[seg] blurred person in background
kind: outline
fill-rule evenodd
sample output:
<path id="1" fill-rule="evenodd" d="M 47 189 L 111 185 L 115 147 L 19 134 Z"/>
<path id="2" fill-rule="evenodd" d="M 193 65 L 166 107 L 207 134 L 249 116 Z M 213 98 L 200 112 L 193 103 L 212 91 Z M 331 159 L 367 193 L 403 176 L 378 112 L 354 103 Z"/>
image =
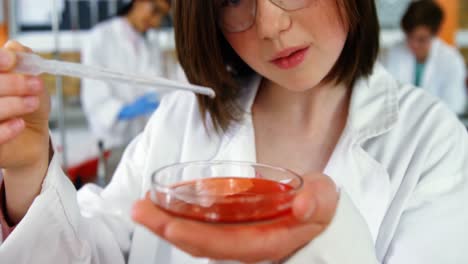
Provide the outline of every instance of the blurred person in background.
<path id="1" fill-rule="evenodd" d="M 400 81 L 404 83 L 411 83 L 418 87 L 421 87 L 444 101 L 451 110 L 458 114 L 464 113 L 466 106 L 466 88 L 465 84 L 466 74 L 466 69 L 463 57 L 456 48 L 450 46 L 437 37 L 440 28 L 444 18 L 444 13 L 438 4 L 431 0 L 423 0 L 412 2 L 404 15 L 401 24 L 403 30 L 406 36 L 406 41 L 397 44 L 390 48 L 383 58 L 383 62 L 387 69 Z"/>
<path id="2" fill-rule="evenodd" d="M 132 0 L 118 12 L 118 16 L 98 25 L 90 32 L 89 36 L 82 49 L 82 60 L 83 64 L 98 66 L 120 71 L 151 76 L 162 76 L 162 59 L 160 49 L 156 43 L 149 43 L 145 36 L 150 29 L 158 28 L 170 9 L 170 0 Z M 153 87 L 149 89 L 133 87 L 127 84 L 105 82 L 93 80 L 84 80 L 82 84 L 81 99 L 90 127 L 96 139 L 103 142 L 106 149 L 123 147 L 144 129 L 150 115 L 158 106 L 159 95 Z"/>

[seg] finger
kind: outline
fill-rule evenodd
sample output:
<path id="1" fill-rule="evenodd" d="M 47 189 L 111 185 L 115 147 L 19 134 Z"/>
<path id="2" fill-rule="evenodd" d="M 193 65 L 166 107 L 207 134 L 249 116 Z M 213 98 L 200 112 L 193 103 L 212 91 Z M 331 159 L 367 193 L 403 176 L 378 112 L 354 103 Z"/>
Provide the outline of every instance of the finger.
<path id="1" fill-rule="evenodd" d="M 23 130 L 25 126 L 24 120 L 20 119 L 13 119 L 8 121 L 0 123 L 0 144 L 3 144 L 13 139 L 20 134 Z"/>
<path id="2" fill-rule="evenodd" d="M 0 49 L 0 71 L 4 71 L 3 72 L 12 70 L 16 64 L 16 56 L 15 52 L 32 52 L 32 50 L 22 45 L 18 42 L 14 41 L 9 41 L 3 46 L 5 47 Z"/>
<path id="3" fill-rule="evenodd" d="M 277 243 L 270 247 L 276 248 L 276 256 L 274 251 L 272 254 L 276 257 L 272 260 L 280 260 L 292 255 L 292 254 L 312 241 L 317 237 L 325 230 L 326 226 L 312 222 L 309 223 L 300 225 L 296 225 L 288 230 L 289 232 L 284 236 L 280 242 L 276 241 Z"/>
<path id="4" fill-rule="evenodd" d="M 338 193 L 336 189 L 336 186 L 333 181 L 328 177 L 323 175 L 319 177 L 312 177 L 304 176 L 304 188 L 296 197 L 293 203 L 293 212 L 298 220 L 307 221 L 325 225 L 328 225 L 331 221 L 334 215 L 338 201 Z"/>
<path id="5" fill-rule="evenodd" d="M 323 226 L 311 223 L 307 224 L 300 223 L 292 216 L 286 217 L 278 221 L 265 223 L 259 223 L 251 225 L 214 225 L 181 219 L 167 224 L 166 229 L 165 236 L 167 240 L 180 249 L 196 257 L 202 257 L 220 260 L 236 260 L 244 262 L 255 262 L 277 260 L 282 259 L 309 242 L 315 237 L 323 231 Z"/>
<path id="6" fill-rule="evenodd" d="M 15 66 L 16 62 L 16 55 L 12 51 L 5 49 L 0 49 L 0 71 L 10 71 Z"/>
<path id="7" fill-rule="evenodd" d="M 166 239 L 171 243 L 180 249 L 196 257 L 201 257 L 219 260 L 237 260 L 245 262 L 255 262 L 264 260 L 268 260 L 273 257 L 268 254 L 271 252 L 263 252 L 267 247 L 264 246 L 269 239 L 267 237 L 273 229 L 263 230 L 245 226 L 241 227 L 233 226 L 225 226 L 205 224 L 197 222 L 180 219 L 180 220 L 169 223 L 166 228 Z M 282 237 L 281 233 L 285 232 L 284 229 L 280 231 L 276 230 L 277 238 Z"/>
<path id="8" fill-rule="evenodd" d="M 269 231 L 267 230 L 276 230 L 280 227 L 285 230 L 289 225 L 287 222 L 297 222 L 292 216 L 282 221 L 282 225 L 278 222 L 265 224 L 259 224 L 254 227 L 250 227 L 231 225 L 226 226 L 206 224 L 199 222 L 177 218 L 170 215 L 160 209 L 148 198 L 138 201 L 134 206 L 132 212 L 132 218 L 138 223 L 143 225 L 157 235 L 167 240 L 180 249 L 194 256 L 203 257 L 207 257 L 215 259 L 228 259 L 232 258 L 237 259 L 241 258 L 246 261 L 256 261 L 259 259 L 248 259 L 254 257 L 249 252 L 255 249 L 251 243 L 239 245 L 239 241 L 249 240 L 253 237 L 261 237 L 260 235 Z M 258 246 L 263 243 L 257 243 Z M 226 249 L 229 249 L 229 254 Z"/>
<path id="9" fill-rule="evenodd" d="M 25 46 L 18 42 L 14 40 L 10 40 L 4 45 L 4 49 L 5 48 L 8 50 L 16 52 L 34 52 L 30 48 Z"/>
<path id="10" fill-rule="evenodd" d="M 0 97 L 0 120 L 12 119 L 12 117 L 16 117 L 36 111 L 39 107 L 40 102 L 39 97 L 35 96 L 27 96 L 25 97 Z"/>
<path id="11" fill-rule="evenodd" d="M 27 77 L 23 75 L 15 74 L 2 74 L 0 77 L 0 96 L 16 96 L 33 95 L 37 95 L 42 91 L 44 86 L 42 80 L 37 77 Z"/>
<path id="12" fill-rule="evenodd" d="M 174 245 L 180 249 L 194 256 L 201 256 L 203 249 L 198 244 L 184 243 L 182 239 L 180 241 L 168 239 L 166 235 L 167 231 L 167 226 L 171 223 L 183 221 L 171 216 L 154 205 L 154 203 L 147 197 L 146 199 L 138 201 L 134 204 L 132 211 L 132 216 L 133 220 L 140 224 L 144 226 L 157 235 L 167 240 Z M 191 225 L 187 225 L 187 227 L 191 228 Z M 207 256 L 205 251 L 204 257 Z M 186 230 L 185 226 L 182 230 Z M 198 229 L 193 229 L 190 231 L 197 230 Z M 186 222 L 191 223 L 191 220 Z M 199 223 L 195 223 L 196 225 Z M 191 232 L 185 233 L 187 234 Z"/>
<path id="13" fill-rule="evenodd" d="M 146 227 L 159 236 L 164 238 L 166 226 L 169 222 L 174 220 L 174 218 L 160 209 L 148 198 L 138 201 L 134 205 L 132 211 L 132 216 L 133 220 L 142 225 Z"/>

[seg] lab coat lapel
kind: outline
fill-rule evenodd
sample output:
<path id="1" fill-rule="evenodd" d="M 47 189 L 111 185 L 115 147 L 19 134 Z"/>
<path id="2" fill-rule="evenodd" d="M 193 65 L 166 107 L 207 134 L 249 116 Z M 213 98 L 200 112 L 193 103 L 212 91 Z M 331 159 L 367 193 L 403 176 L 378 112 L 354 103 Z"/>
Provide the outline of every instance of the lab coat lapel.
<path id="1" fill-rule="evenodd" d="M 152 76 L 162 76 L 162 65 L 163 63 L 160 48 L 156 38 L 149 40 L 139 33 L 135 31 L 125 19 L 120 19 L 120 28 L 116 28 L 120 34 L 122 39 L 120 42 L 122 46 L 121 51 L 126 51 L 125 57 L 126 59 L 124 64 L 127 70 L 132 68 L 131 73 Z M 154 87 L 138 87 L 140 93 L 143 94 L 147 92 L 154 92 Z M 136 87 L 132 87 L 133 91 Z"/>
<path id="2" fill-rule="evenodd" d="M 159 46 L 156 39 L 151 41 L 148 39 L 140 36 L 140 45 L 139 56 L 140 62 L 138 66 L 138 72 L 150 76 L 162 76 L 162 68 L 161 66 L 163 62 Z M 156 72 L 151 70 L 156 69 Z"/>
<path id="3" fill-rule="evenodd" d="M 403 83 L 413 84 L 414 82 L 415 70 L 415 61 L 414 57 L 411 53 L 405 43 L 405 45 L 402 49 L 397 61 L 399 66 L 397 66 L 398 68 L 399 74 L 396 76 L 400 76 L 400 81 Z"/>
<path id="4" fill-rule="evenodd" d="M 164 57 L 164 51 L 161 46 L 159 40 L 158 35 L 162 33 L 156 30 L 151 30 L 146 34 L 144 43 L 146 48 L 145 49 L 145 53 L 147 53 L 146 62 L 147 65 L 151 65 L 150 69 L 157 69 L 157 72 L 148 72 L 146 71 L 148 75 L 153 75 L 162 76 L 164 72 L 164 65 L 165 61 Z"/>
<path id="5" fill-rule="evenodd" d="M 381 223 L 385 215 L 386 209 L 390 202 L 390 179 L 387 170 L 365 150 L 365 143 L 370 140 L 386 133 L 396 124 L 398 116 L 398 84 L 381 66 L 377 64 L 371 77 L 362 79 L 357 82 L 353 89 L 347 127 L 333 154 L 326 171 L 348 194 L 367 222 L 375 243 Z"/>
<path id="6" fill-rule="evenodd" d="M 121 53 L 124 52 L 128 54 L 122 54 L 122 55 L 127 56 L 131 58 L 136 58 L 137 56 L 137 47 L 135 43 L 136 42 L 136 38 L 134 30 L 131 27 L 129 23 L 124 19 L 126 18 L 120 18 L 122 19 L 116 21 L 118 22 L 114 24 L 114 30 L 116 33 L 116 35 L 121 37 L 122 41 L 119 42 L 121 43 L 115 43 L 118 45 L 122 45 L 121 49 L 117 52 Z M 116 54 L 117 57 L 120 54 Z M 131 59 L 132 62 L 135 59 Z"/>
<path id="7" fill-rule="evenodd" d="M 347 193 L 366 221 L 374 242 L 376 241 L 381 223 L 384 217 L 390 196 L 390 183 L 388 173 L 377 161 L 367 154 L 359 145 L 355 145 L 349 135 L 346 135 L 337 146 L 324 173 L 332 178 L 337 185 Z"/>
<path id="8" fill-rule="evenodd" d="M 108 65 L 112 70 L 121 71 L 129 73 L 135 73 L 135 66 L 138 61 L 137 52 L 133 43 L 135 38 L 135 33 L 125 18 L 116 18 L 113 23 L 113 27 L 112 29 L 114 32 L 113 36 L 115 36 L 113 45 L 109 48 L 111 56 L 116 56 L 112 60 L 112 65 Z M 121 100 L 125 103 L 131 103 L 135 98 L 135 87 L 127 84 L 115 83 L 116 86 L 121 87 L 118 92 L 114 91 L 112 92 Z M 125 85 L 128 89 L 122 89 Z M 114 85 L 112 81 L 110 85 Z M 123 126 L 127 124 L 120 124 Z"/>
<path id="9" fill-rule="evenodd" d="M 435 38 L 433 41 L 429 55 L 429 56 L 426 63 L 422 81 L 422 87 L 430 93 L 434 95 L 438 95 L 438 92 L 436 88 L 439 85 L 433 82 L 436 82 L 436 79 L 432 76 L 437 76 L 437 73 L 435 71 L 436 67 L 440 66 L 441 65 L 437 65 L 437 54 L 439 54 L 439 51 L 441 43 L 439 39 Z"/>

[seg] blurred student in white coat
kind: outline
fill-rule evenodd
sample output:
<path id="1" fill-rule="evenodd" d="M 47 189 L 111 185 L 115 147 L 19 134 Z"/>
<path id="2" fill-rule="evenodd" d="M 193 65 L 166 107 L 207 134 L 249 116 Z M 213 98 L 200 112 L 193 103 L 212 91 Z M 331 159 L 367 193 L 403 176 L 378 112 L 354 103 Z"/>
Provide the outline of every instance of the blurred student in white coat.
<path id="1" fill-rule="evenodd" d="M 400 81 L 404 83 L 410 83 L 422 88 L 444 101 L 451 110 L 459 114 L 464 112 L 466 107 L 466 89 L 465 85 L 466 73 L 466 67 L 462 55 L 458 52 L 456 48 L 450 46 L 437 37 L 444 15 L 442 10 L 433 0 L 424 0 L 411 3 L 402 20 L 401 24 L 406 36 L 406 41 L 393 46 L 384 57 L 384 64 L 389 71 Z"/>
<path id="2" fill-rule="evenodd" d="M 84 44 L 82 52 L 82 60 L 84 64 L 100 66 L 125 72 L 144 74 L 151 76 L 157 76 L 162 74 L 161 53 L 157 43 L 149 43 L 145 37 L 147 31 L 160 25 L 163 18 L 170 10 L 170 0 L 133 0 L 122 9 L 117 17 L 97 25 L 92 31 Z M 126 84 L 105 82 L 93 80 L 83 80 L 81 98 L 86 115 L 92 131 L 97 140 L 103 140 L 106 148 L 120 147 L 125 145 L 142 131 L 147 122 L 150 115 L 158 106 L 158 96 L 153 89 L 149 90 L 130 86 Z"/>

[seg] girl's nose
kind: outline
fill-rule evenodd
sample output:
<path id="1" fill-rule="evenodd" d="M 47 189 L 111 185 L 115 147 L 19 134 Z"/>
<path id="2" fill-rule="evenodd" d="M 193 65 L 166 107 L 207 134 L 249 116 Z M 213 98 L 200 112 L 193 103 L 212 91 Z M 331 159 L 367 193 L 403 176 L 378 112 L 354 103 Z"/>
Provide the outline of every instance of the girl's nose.
<path id="1" fill-rule="evenodd" d="M 288 12 L 282 9 L 274 4 L 269 0 L 257 0 L 257 4 L 256 25 L 257 32 L 262 39 L 274 39 L 278 38 L 281 33 L 288 30 L 292 26 L 292 21 L 290 16 Z"/>

